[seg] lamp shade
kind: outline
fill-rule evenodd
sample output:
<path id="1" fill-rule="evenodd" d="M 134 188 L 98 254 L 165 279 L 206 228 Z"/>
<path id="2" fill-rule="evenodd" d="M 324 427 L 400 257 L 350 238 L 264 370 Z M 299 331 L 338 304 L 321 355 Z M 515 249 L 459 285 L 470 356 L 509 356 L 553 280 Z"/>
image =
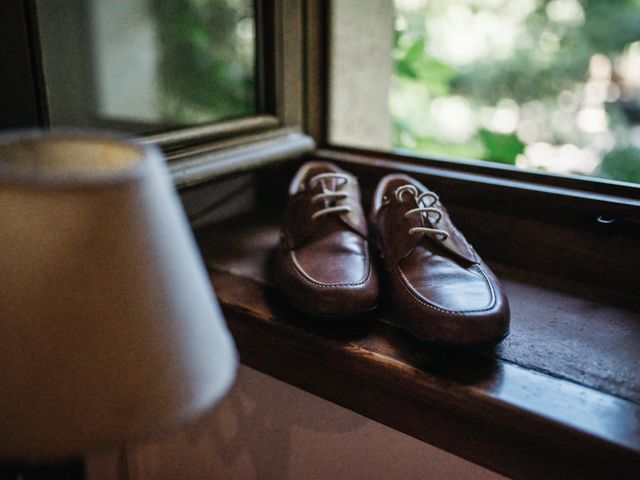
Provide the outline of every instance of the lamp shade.
<path id="1" fill-rule="evenodd" d="M 237 365 L 236 352 L 160 152 L 155 148 L 97 134 L 22 132 L 0 136 L 0 459 L 47 459 L 80 454 L 93 448 L 118 442 L 186 420 L 211 406 L 231 386 Z"/>

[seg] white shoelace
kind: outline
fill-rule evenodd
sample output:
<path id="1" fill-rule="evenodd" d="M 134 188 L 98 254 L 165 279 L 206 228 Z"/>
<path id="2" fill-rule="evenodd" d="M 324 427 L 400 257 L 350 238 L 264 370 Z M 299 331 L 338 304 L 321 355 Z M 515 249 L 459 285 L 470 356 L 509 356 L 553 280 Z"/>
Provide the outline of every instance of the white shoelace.
<path id="1" fill-rule="evenodd" d="M 342 173 L 321 173 L 312 177 L 309 182 L 309 186 L 312 190 L 319 182 L 322 187 L 322 193 L 316 194 L 311 198 L 311 202 L 314 204 L 320 201 L 325 201 L 325 207 L 316 211 L 311 217 L 312 221 L 320 217 L 333 213 L 342 213 L 351 211 L 351 207 L 347 205 L 340 205 L 337 203 L 351 196 L 348 192 L 339 192 L 328 188 L 326 180 L 330 180 L 343 181 L 337 187 L 344 186 L 350 182 L 349 176 Z"/>
<path id="2" fill-rule="evenodd" d="M 433 206 L 439 202 L 439 197 L 433 192 L 427 191 L 420 194 L 414 185 L 408 184 L 398 187 L 395 191 L 395 196 L 398 201 L 402 201 L 405 192 L 411 193 L 418 207 L 407 211 L 404 215 L 406 219 L 410 215 L 418 214 L 425 217 L 430 224 L 437 225 L 443 217 L 443 211 Z M 426 235 L 439 241 L 445 241 L 449 236 L 448 232 L 442 229 L 425 227 L 414 227 L 409 229 L 409 234 L 421 233 Z M 424 203 L 420 206 L 425 198 L 429 198 L 431 200 L 428 205 Z M 429 215 L 436 215 L 435 219 Z"/>

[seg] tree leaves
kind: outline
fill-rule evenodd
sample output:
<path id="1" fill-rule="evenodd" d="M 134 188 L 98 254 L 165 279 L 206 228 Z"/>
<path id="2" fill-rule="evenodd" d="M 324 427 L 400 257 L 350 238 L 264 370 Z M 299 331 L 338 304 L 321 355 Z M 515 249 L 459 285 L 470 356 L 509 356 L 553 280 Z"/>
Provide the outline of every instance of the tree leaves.
<path id="1" fill-rule="evenodd" d="M 485 149 L 485 160 L 497 162 L 510 165 L 515 165 L 517 156 L 523 153 L 525 145 L 519 140 L 515 134 L 504 134 L 491 131 L 483 128 L 478 131 L 478 135 Z"/>
<path id="2" fill-rule="evenodd" d="M 428 56 L 425 50 L 426 46 L 425 42 L 423 38 L 417 38 L 405 52 L 400 49 L 395 50 L 400 53 L 396 58 L 395 66 L 396 74 L 401 78 L 420 82 L 427 86 L 430 92 L 439 96 L 445 95 L 449 93 L 451 80 L 455 77 L 456 72 L 453 68 L 438 60 L 432 57 Z"/>

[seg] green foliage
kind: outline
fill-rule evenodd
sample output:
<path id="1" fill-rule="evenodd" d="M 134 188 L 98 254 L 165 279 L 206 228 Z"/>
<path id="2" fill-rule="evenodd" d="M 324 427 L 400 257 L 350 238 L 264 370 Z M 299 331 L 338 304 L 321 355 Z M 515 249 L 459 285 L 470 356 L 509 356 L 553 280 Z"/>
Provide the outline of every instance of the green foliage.
<path id="1" fill-rule="evenodd" d="M 600 166 L 599 176 L 606 178 L 617 180 L 622 180 L 630 182 L 640 183 L 640 149 L 631 147 L 616 149 L 609 152 L 605 155 Z"/>
<path id="2" fill-rule="evenodd" d="M 495 162 L 511 165 L 515 165 L 516 157 L 524 151 L 525 144 L 518 139 L 516 135 L 512 134 L 506 134 L 498 133 L 485 129 L 479 129 L 478 135 L 485 149 L 485 154 L 484 159 Z"/>
<path id="3" fill-rule="evenodd" d="M 513 98 L 520 103 L 555 95 L 585 80 L 591 56 L 595 53 L 601 53 L 613 58 L 630 43 L 640 39 L 640 10 L 630 0 L 612 1 L 582 1 L 585 12 L 585 22 L 569 25 L 560 25 L 549 22 L 545 9 L 549 1 L 541 2 L 536 10 L 529 15 L 525 24 L 526 29 L 522 34 L 531 40 L 522 44 L 511 57 L 499 61 L 489 58 L 476 62 L 470 67 L 460 70 L 456 77 L 454 90 L 462 91 L 474 97 L 481 97 L 491 102 L 496 102 L 502 98 Z M 528 43 L 538 41 L 545 32 L 559 38 L 558 51 L 544 54 Z"/>
<path id="4" fill-rule="evenodd" d="M 399 54 L 395 62 L 395 68 L 398 75 L 402 78 L 420 82 L 427 86 L 430 92 L 439 96 L 445 95 L 449 93 L 449 87 L 451 80 L 455 77 L 456 73 L 453 68 L 434 58 L 428 56 L 425 52 L 425 41 L 421 38 L 417 38 L 406 51 L 400 50 Z"/>
<path id="5" fill-rule="evenodd" d="M 579 0 L 571 6 L 569 1 L 537 0 L 525 17 L 515 20 L 518 30 L 511 50 L 506 55 L 491 51 L 474 59 L 456 62 L 442 59 L 452 58 L 430 48 L 436 40 L 428 26 L 435 18 L 441 35 L 447 35 L 442 27 L 451 21 L 452 12 L 462 13 L 467 22 L 472 15 L 486 15 L 484 19 L 507 17 L 509 8 L 519 8 L 515 2 L 453 2 L 445 0 L 432 0 L 417 9 L 399 11 L 395 30 L 395 78 L 392 102 L 393 127 L 395 146 L 436 155 L 484 159 L 514 166 L 516 158 L 525 151 L 525 144 L 516 133 L 504 134 L 492 130 L 496 112 L 507 105 L 520 119 L 528 107 L 528 132 L 533 128 L 535 141 L 555 145 L 572 144 L 602 155 L 602 166 L 592 174 L 623 181 L 640 182 L 638 148 L 622 148 L 630 143 L 632 125 L 638 125 L 640 96 L 636 90 L 631 99 L 629 88 L 614 71 L 610 85 L 623 93 L 623 97 L 602 100 L 598 108 L 606 112 L 603 129 L 602 121 L 593 116 L 593 89 L 591 100 L 586 99 L 591 65 L 594 54 L 615 66 L 632 43 L 640 40 L 640 0 Z M 467 133 L 450 134 L 437 126 L 443 120 L 432 107 L 434 101 L 448 97 L 465 98 L 473 119 L 459 119 L 466 122 Z M 405 94 L 407 87 L 420 93 L 421 99 L 412 104 Z M 574 16 L 565 17 L 567 5 L 575 9 Z M 413 110 L 408 119 L 401 118 L 407 108 Z M 560 5 L 562 11 L 555 18 L 552 11 Z M 449 117 L 445 126 L 453 125 Z"/>
<path id="6" fill-rule="evenodd" d="M 253 14 L 250 1 L 209 0 L 153 0 L 153 11 L 155 15 L 161 48 L 160 66 L 162 87 L 164 94 L 164 108 L 168 117 L 179 123 L 195 123 L 245 115 L 256 110 L 254 55 L 252 47 L 248 52 L 243 51 L 236 33 L 237 26 L 243 19 L 251 19 Z"/>
<path id="7" fill-rule="evenodd" d="M 428 152 L 433 155 L 445 158 L 447 157 L 459 159 L 466 159 L 481 158 L 484 153 L 482 145 L 478 143 L 469 142 L 465 143 L 454 143 L 442 141 L 434 138 L 425 136 L 419 138 L 415 148 L 421 151 Z"/>

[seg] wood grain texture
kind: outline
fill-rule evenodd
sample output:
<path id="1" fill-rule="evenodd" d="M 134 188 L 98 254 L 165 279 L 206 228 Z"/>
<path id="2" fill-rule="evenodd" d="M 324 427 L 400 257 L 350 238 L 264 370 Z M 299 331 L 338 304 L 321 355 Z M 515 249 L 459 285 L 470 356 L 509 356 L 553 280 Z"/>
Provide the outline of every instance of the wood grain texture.
<path id="1" fill-rule="evenodd" d="M 215 144 L 196 147 L 171 156 L 169 166 L 172 177 L 177 188 L 187 188 L 227 176 L 254 170 L 270 165 L 304 156 L 314 148 L 314 143 L 311 138 L 295 129 L 278 129 L 263 133 L 240 138 L 223 141 Z"/>
<path id="2" fill-rule="evenodd" d="M 212 273 L 212 281 L 239 346 L 244 363 L 508 476 L 523 478 L 611 477 L 632 478 L 640 473 L 640 393 L 637 367 L 640 354 L 638 298 L 509 268 L 497 268 L 513 307 L 512 334 L 500 346 L 476 351 L 446 351 L 420 342 L 394 324 L 388 307 L 382 309 L 367 321 L 347 325 L 315 323 L 294 312 L 268 282 L 268 257 L 278 238 L 277 218 L 259 213 L 199 232 L 200 243 Z"/>
<path id="3" fill-rule="evenodd" d="M 162 148 L 166 153 L 175 150 L 220 139 L 253 132 L 275 128 L 279 127 L 279 122 L 277 117 L 270 115 L 257 115 L 231 120 L 226 122 L 185 128 L 157 134 L 151 135 L 144 137 L 141 143 L 146 144 L 154 144 Z"/>

